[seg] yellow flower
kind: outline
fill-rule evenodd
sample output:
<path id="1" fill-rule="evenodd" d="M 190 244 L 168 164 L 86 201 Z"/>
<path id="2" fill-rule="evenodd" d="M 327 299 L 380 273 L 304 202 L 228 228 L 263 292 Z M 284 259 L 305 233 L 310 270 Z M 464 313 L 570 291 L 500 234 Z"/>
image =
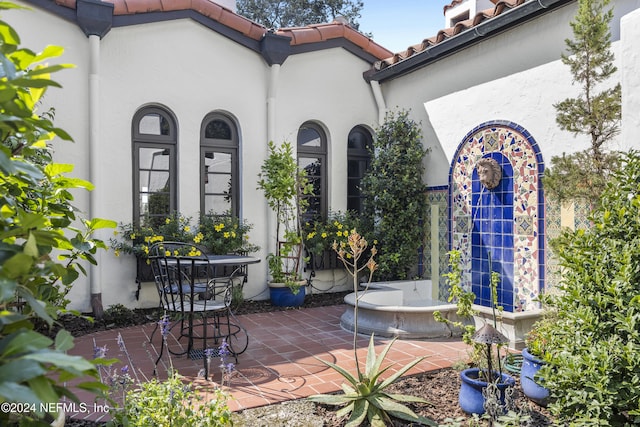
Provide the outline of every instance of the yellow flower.
<path id="1" fill-rule="evenodd" d="M 231 232 L 231 237 L 234 238 L 237 236 L 236 232 L 234 231 Z"/>
<path id="2" fill-rule="evenodd" d="M 225 224 L 223 223 L 222 223 L 215 225 L 214 228 L 216 232 L 219 232 L 225 228 Z"/>
<path id="3" fill-rule="evenodd" d="M 171 256 L 171 252 L 168 250 L 166 251 L 165 252 L 165 256 Z"/>
<path id="4" fill-rule="evenodd" d="M 200 243 L 204 237 L 202 233 L 200 232 L 194 236 L 194 242 L 196 243 Z"/>
<path id="5" fill-rule="evenodd" d="M 148 255 L 149 253 L 149 247 L 145 245 L 145 246 L 142 247 L 143 252 Z"/>
<path id="6" fill-rule="evenodd" d="M 131 233 L 130 236 L 130 240 L 135 240 L 136 236 L 136 235 L 135 233 Z"/>
<path id="7" fill-rule="evenodd" d="M 321 237 L 324 238 L 322 239 L 327 238 L 327 236 L 328 236 L 326 232 L 323 232 L 321 235 Z"/>
<path id="8" fill-rule="evenodd" d="M 173 254 L 174 256 L 178 256 L 179 255 L 179 251 L 178 250 L 174 250 Z"/>
<path id="9" fill-rule="evenodd" d="M 314 236 L 315 238 L 316 232 L 310 232 L 309 234 L 308 232 L 307 239 L 312 239 Z"/>
<path id="10" fill-rule="evenodd" d="M 117 257 L 121 256 L 120 255 L 120 251 L 116 249 L 115 251 L 114 249 L 114 255 Z"/>
<path id="11" fill-rule="evenodd" d="M 337 224 L 337 227 L 340 231 L 343 227 L 343 224 Z"/>
<path id="12" fill-rule="evenodd" d="M 170 224 L 171 220 L 170 218 L 166 218 L 165 220 L 165 224 Z"/>
<path id="13" fill-rule="evenodd" d="M 188 233 L 190 232 L 190 226 L 185 226 L 184 229 L 185 232 Z"/>
<path id="14" fill-rule="evenodd" d="M 223 235 L 224 238 L 228 238 L 230 237 L 230 233 L 228 232 L 224 232 Z"/>

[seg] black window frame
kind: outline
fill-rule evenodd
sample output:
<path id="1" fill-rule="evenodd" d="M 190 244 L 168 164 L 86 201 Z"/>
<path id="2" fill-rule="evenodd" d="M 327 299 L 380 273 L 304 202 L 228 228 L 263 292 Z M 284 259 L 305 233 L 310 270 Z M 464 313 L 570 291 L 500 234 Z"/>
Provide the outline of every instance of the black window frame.
<path id="1" fill-rule="evenodd" d="M 327 217 L 328 213 L 328 194 L 327 175 L 328 167 L 327 163 L 328 155 L 328 145 L 326 133 L 322 127 L 316 123 L 312 122 L 305 122 L 300 126 L 297 136 L 297 161 L 299 166 L 301 163 L 301 159 L 314 159 L 320 161 L 320 166 L 317 178 L 319 179 L 318 187 L 314 186 L 314 195 L 305 197 L 310 201 L 310 206 L 317 205 L 319 212 L 308 212 L 303 213 L 303 222 L 309 222 Z M 320 143 L 318 147 L 313 147 L 302 144 L 301 137 L 306 129 L 314 130 L 319 135 Z M 316 177 L 308 176 L 312 181 Z M 320 188 L 319 194 L 315 194 L 318 192 L 316 188 Z M 315 198 L 317 202 L 312 202 Z"/>
<path id="2" fill-rule="evenodd" d="M 349 133 L 347 143 L 347 210 L 353 211 L 359 213 L 364 213 L 364 196 L 362 193 L 361 183 L 366 173 L 370 168 L 373 157 L 373 135 L 366 127 L 359 125 L 353 128 Z M 357 133 L 364 135 L 366 140 L 364 148 L 357 148 L 352 146 L 352 138 Z M 360 173 L 356 176 L 350 175 L 351 170 L 350 165 L 353 161 L 366 163 L 364 169 L 359 168 Z M 352 201 L 357 198 L 357 209 L 351 205 L 356 204 Z M 357 184 L 351 186 L 351 181 L 357 181 Z"/>
<path id="3" fill-rule="evenodd" d="M 169 110 L 158 106 L 150 106 L 139 109 L 134 115 L 132 121 L 132 135 L 133 199 L 133 224 L 140 225 L 152 220 L 153 216 L 160 218 L 167 217 L 178 210 L 177 179 L 178 175 L 177 152 L 177 126 L 175 118 Z M 140 168 L 140 153 L 141 149 L 160 149 L 167 152 L 169 156 L 168 169 L 169 175 L 168 179 L 169 211 L 161 215 L 146 215 L 146 221 L 143 221 L 144 215 L 140 208 L 142 198 L 140 176 L 142 170 L 154 170 Z M 148 115 L 160 115 L 168 125 L 168 131 L 166 135 L 140 133 L 140 121 Z"/>
<path id="4" fill-rule="evenodd" d="M 200 211 L 202 215 L 208 215 L 209 211 L 205 212 L 206 208 L 206 197 L 216 193 L 206 193 L 206 187 L 207 179 L 210 174 L 207 169 L 205 159 L 205 153 L 214 150 L 216 152 L 229 154 L 231 157 L 231 171 L 230 212 L 224 212 L 216 213 L 216 216 L 222 216 L 228 213 L 235 217 L 239 217 L 240 209 L 240 183 L 239 160 L 239 142 L 238 129 L 236 123 L 228 116 L 222 113 L 216 112 L 207 115 L 202 121 L 200 135 L 200 155 L 199 159 L 200 171 Z M 206 138 L 206 130 L 209 123 L 217 120 L 222 121 L 229 127 L 231 135 L 230 139 L 210 138 Z"/>

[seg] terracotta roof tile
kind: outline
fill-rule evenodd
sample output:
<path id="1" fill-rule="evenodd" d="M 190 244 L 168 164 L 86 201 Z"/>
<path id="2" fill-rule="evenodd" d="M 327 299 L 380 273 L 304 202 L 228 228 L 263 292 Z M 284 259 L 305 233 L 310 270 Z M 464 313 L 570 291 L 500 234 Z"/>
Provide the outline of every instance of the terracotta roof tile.
<path id="1" fill-rule="evenodd" d="M 250 38 L 258 41 L 262 39 L 268 29 L 210 0 L 102 0 L 114 4 L 114 15 L 126 15 L 153 12 L 165 12 L 183 10 L 192 10 L 237 31 Z M 282 28 L 275 33 L 292 38 L 291 45 L 299 45 L 341 38 L 346 39 L 376 58 L 381 59 L 391 56 L 392 52 L 381 46 L 340 20 L 329 23 L 312 25 L 305 27 Z M 53 0 L 56 4 L 72 9 L 76 9 L 76 0 Z"/>
<path id="2" fill-rule="evenodd" d="M 276 34 L 292 38 L 291 46 L 309 43 L 314 43 L 339 38 L 343 38 L 349 41 L 375 57 L 381 59 L 389 56 L 393 53 L 343 22 L 335 21 L 331 23 L 316 24 L 305 27 L 301 27 L 283 28 L 276 31 Z"/>
<path id="3" fill-rule="evenodd" d="M 489 19 L 491 19 L 507 11 L 517 7 L 530 0 L 490 0 L 495 4 L 494 8 L 479 11 L 473 18 L 458 22 L 452 27 L 439 30 L 436 36 L 424 39 L 421 43 L 411 46 L 406 50 L 395 54 L 378 62 L 374 65 L 374 70 L 380 70 L 393 65 L 444 41 L 476 26 Z M 453 0 L 452 3 L 445 7 L 445 12 L 449 7 L 453 7 L 465 0 Z"/>

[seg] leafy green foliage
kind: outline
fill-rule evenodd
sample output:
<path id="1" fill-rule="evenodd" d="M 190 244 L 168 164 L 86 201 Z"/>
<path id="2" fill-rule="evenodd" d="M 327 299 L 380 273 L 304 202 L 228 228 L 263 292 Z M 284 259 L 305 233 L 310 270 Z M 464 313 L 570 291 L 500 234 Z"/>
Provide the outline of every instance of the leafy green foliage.
<path id="1" fill-rule="evenodd" d="M 550 409 L 563 421 L 580 424 L 584 422 L 600 425 L 628 425 L 640 423 L 640 152 L 632 151 L 623 157 L 622 166 L 608 184 L 600 203 L 590 216 L 593 226 L 590 230 L 565 231 L 556 250 L 562 269 L 562 278 L 557 292 L 544 296 L 543 303 L 557 312 L 556 322 L 544 337 L 551 351 L 545 353 L 546 366 L 541 370 L 541 377 L 551 392 L 552 402 Z"/>
<path id="2" fill-rule="evenodd" d="M 340 417 L 351 415 L 345 426 L 359 426 L 366 420 L 374 427 L 383 427 L 391 424 L 390 415 L 400 419 L 432 426 L 438 425 L 432 421 L 416 414 L 400 402 L 429 403 L 423 399 L 406 395 L 385 393 L 385 389 L 415 365 L 422 361 L 424 357 L 417 358 L 384 380 L 379 377 L 391 367 L 381 368 L 383 361 L 396 339 L 391 340 L 376 358 L 373 336 L 371 334 L 367 355 L 366 368 L 355 377 L 342 368 L 330 362 L 319 359 L 320 361 L 338 372 L 347 380 L 348 384 L 343 384 L 343 394 L 335 395 L 315 395 L 308 397 L 312 401 L 325 404 L 344 406 L 336 413 Z"/>
<path id="3" fill-rule="evenodd" d="M 473 345 L 471 337 L 475 333 L 476 329 L 473 323 L 473 317 L 477 312 L 473 308 L 473 304 L 476 297 L 473 292 L 465 290 L 462 286 L 462 270 L 460 266 L 461 258 L 461 253 L 457 250 L 453 250 L 449 252 L 449 272 L 442 274 L 446 279 L 447 286 L 449 287 L 449 293 L 448 302 L 455 302 L 457 306 L 457 310 L 456 314 L 462 319 L 466 319 L 466 322 L 460 321 L 452 321 L 443 317 L 440 311 L 434 311 L 434 317 L 436 321 L 449 324 L 453 327 L 463 330 L 463 341 L 469 345 Z"/>
<path id="4" fill-rule="evenodd" d="M 338 245 L 345 244 L 346 246 L 348 237 L 352 230 L 359 229 L 359 219 L 357 213 L 348 211 L 349 212 L 330 212 L 326 220 L 319 220 L 304 224 L 305 245 L 308 251 L 318 256 L 322 256 L 323 251 L 331 250 L 335 241 Z"/>
<path id="5" fill-rule="evenodd" d="M 110 238 L 110 246 L 115 252 L 117 257 L 120 253 L 133 254 L 144 258 L 148 257 L 150 246 L 154 243 L 164 241 L 173 241 L 193 244 L 203 248 L 207 253 L 216 254 L 245 253 L 257 251 L 259 247 L 250 243 L 248 233 L 253 228 L 251 224 L 241 222 L 238 218 L 230 214 L 219 216 L 211 214 L 201 216 L 198 225 L 192 226 L 192 219 L 177 212 L 175 212 L 164 218 L 156 217 L 156 221 L 139 226 L 133 223 L 121 224 L 119 234 L 122 239 Z"/>
<path id="6" fill-rule="evenodd" d="M 313 187 L 307 178 L 305 170 L 299 167 L 293 154 L 293 148 L 290 142 L 286 141 L 278 146 L 272 141 L 268 141 L 268 156 L 263 163 L 259 174 L 258 189 L 262 190 L 269 206 L 275 212 L 277 221 L 276 233 L 276 253 L 268 255 L 268 263 L 272 279 L 286 283 L 293 291 L 299 288 L 298 282 L 303 253 L 302 249 L 303 241 L 302 215 L 308 207 L 308 202 L 305 196 L 312 193 Z"/>
<path id="7" fill-rule="evenodd" d="M 192 426 L 215 427 L 232 425 L 231 418 L 231 412 L 227 405 L 227 395 L 219 388 L 215 389 L 213 398 L 207 401 L 189 384 L 184 382 L 182 377 L 175 372 L 170 374 L 168 379 L 161 381 L 155 378 L 139 384 L 138 388 L 127 391 L 123 407 L 112 411 L 112 420 L 106 425 L 111 426 L 134 426 L 138 427 L 157 426 Z"/>
<path id="8" fill-rule="evenodd" d="M 56 137 L 66 140 L 72 139 L 66 132 L 54 126 L 51 113 L 36 115 L 35 108 L 48 87 L 60 87 L 49 75 L 70 65 L 49 65 L 42 62 L 60 56 L 63 48 L 51 46 L 39 53 L 20 47 L 19 35 L 6 22 L 0 22 L 0 198 L 0 332 L 0 401 L 36 404 L 36 411 L 30 414 L 13 414 L 25 424 L 30 417 L 36 423 L 43 420 L 44 414 L 39 411 L 39 403 L 57 403 L 63 395 L 75 397 L 63 384 L 73 378 L 85 375 L 96 378 L 97 372 L 93 364 L 80 357 L 65 354 L 73 345 L 73 339 L 67 331 L 61 329 L 54 341 L 33 330 L 36 321 L 52 325 L 59 313 L 65 310 L 66 294 L 79 275 L 86 273 L 84 263 L 96 265 L 95 255 L 98 249 L 106 249 L 104 242 L 90 237 L 98 229 L 115 227 L 115 222 L 99 219 L 88 220 L 76 216 L 72 192 L 77 189 L 92 190 L 90 182 L 67 176 L 74 168 L 70 165 L 53 163 L 47 143 Z M 103 386 L 96 380 L 80 384 L 84 388 L 99 391 Z M 0 424 L 7 425 L 9 414 L 0 412 Z M 1 3 L 0 10 L 18 7 L 9 3 Z"/>
<path id="9" fill-rule="evenodd" d="M 378 259 L 379 267 L 376 278 L 382 280 L 404 279 L 409 276 L 411 268 L 417 264 L 418 248 L 424 243 L 425 227 L 420 223 L 427 208 L 426 187 L 423 181 L 424 168 L 423 161 L 428 151 L 423 148 L 421 140 L 421 132 L 418 124 L 410 118 L 406 110 L 396 113 L 388 113 L 384 123 L 377 131 L 374 141 L 374 152 L 371 166 L 362 180 L 365 214 L 364 234 L 374 236 L 381 248 Z"/>
<path id="10" fill-rule="evenodd" d="M 595 199 L 602 191 L 608 175 L 617 166 L 607 153 L 606 144 L 618 133 L 621 116 L 621 84 L 602 88 L 603 83 L 615 73 L 614 56 L 611 50 L 611 35 L 609 26 L 613 16 L 613 9 L 604 10 L 611 0 L 579 0 L 577 14 L 571 24 L 574 36 L 573 40 L 566 39 L 567 53 L 562 55 L 562 62 L 569 66 L 573 77 L 573 81 L 581 86 L 581 92 L 578 97 L 566 99 L 554 105 L 557 112 L 556 120 L 561 129 L 571 132 L 575 135 L 589 135 L 591 145 L 589 150 L 557 159 L 552 159 L 552 173 L 547 173 L 544 182 L 548 192 L 561 200 L 566 197 Z"/>
<path id="11" fill-rule="evenodd" d="M 269 28 L 280 28 L 304 26 L 314 24 L 330 22 L 339 16 L 345 17 L 353 28 L 358 29 L 357 19 L 360 18 L 360 12 L 363 6 L 363 2 L 359 0 L 290 0 L 286 1 L 270 0 L 237 0 L 237 13 Z"/>

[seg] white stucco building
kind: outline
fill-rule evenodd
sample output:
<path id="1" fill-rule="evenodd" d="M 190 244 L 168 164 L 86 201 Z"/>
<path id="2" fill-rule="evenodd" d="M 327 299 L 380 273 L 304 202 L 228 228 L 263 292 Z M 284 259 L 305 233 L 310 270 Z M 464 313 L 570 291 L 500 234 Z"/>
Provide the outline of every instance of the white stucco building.
<path id="1" fill-rule="evenodd" d="M 455 0 L 444 8 L 443 26 L 454 25 L 423 41 L 407 40 L 408 50 L 394 54 L 341 22 L 270 31 L 234 13 L 234 2 L 137 0 L 21 0 L 30 10 L 7 10 L 2 18 L 17 29 L 25 46 L 37 51 L 52 43 L 66 48 L 62 61 L 77 66 L 54 76 L 64 89 L 48 91 L 45 104 L 56 108 L 56 125 L 70 133 L 76 142 L 55 144 L 55 159 L 76 165 L 74 175 L 91 180 L 97 189 L 90 194 L 79 194 L 75 204 L 88 215 L 128 223 L 140 215 L 140 201 L 154 191 L 165 191 L 173 208 L 191 217 L 207 209 L 225 207 L 254 226 L 250 239 L 263 249 L 255 255 L 264 258 L 269 250 L 272 216 L 256 183 L 269 140 L 299 142 L 298 156 L 321 166 L 321 209 L 335 211 L 347 209 L 348 138 L 355 133 L 372 135 L 388 110 L 405 109 L 422 125 L 424 146 L 432 149 L 425 162 L 430 205 L 425 226 L 430 227 L 425 274 L 436 282 L 442 271 L 445 251 L 453 244 L 466 246 L 471 254 L 478 245 L 467 228 L 473 207 L 482 202 L 473 190 L 472 159 L 491 154 L 510 170 L 512 204 L 506 210 L 514 228 L 497 232 L 512 244 L 494 250 L 504 253 L 511 285 L 500 294 L 515 311 L 528 309 L 544 283 L 547 269 L 546 238 L 562 225 L 571 225 L 572 213 L 546 206 L 539 176 L 552 156 L 586 147 L 587 142 L 557 128 L 553 104 L 578 92 L 560 59 L 577 7 L 576 0 Z M 623 86 L 623 129 L 613 148 L 640 147 L 635 136 L 640 130 L 640 0 L 613 0 L 615 15 L 611 30 L 618 71 L 615 77 Z M 104 306 L 121 303 L 131 307 L 157 304 L 154 287 L 144 287 L 136 299 L 135 259 L 102 252 L 89 278 L 79 280 L 71 294 L 72 308 L 89 311 L 91 293 L 101 293 Z M 231 199 L 222 200 L 204 178 L 215 157 L 224 160 L 219 172 L 232 177 Z M 250 267 L 245 298 L 267 298 L 267 267 L 265 262 Z M 466 260 L 470 278 L 483 260 Z M 163 177 L 142 182 L 142 177 L 157 174 Z M 495 137 L 498 145 L 486 145 Z"/>

